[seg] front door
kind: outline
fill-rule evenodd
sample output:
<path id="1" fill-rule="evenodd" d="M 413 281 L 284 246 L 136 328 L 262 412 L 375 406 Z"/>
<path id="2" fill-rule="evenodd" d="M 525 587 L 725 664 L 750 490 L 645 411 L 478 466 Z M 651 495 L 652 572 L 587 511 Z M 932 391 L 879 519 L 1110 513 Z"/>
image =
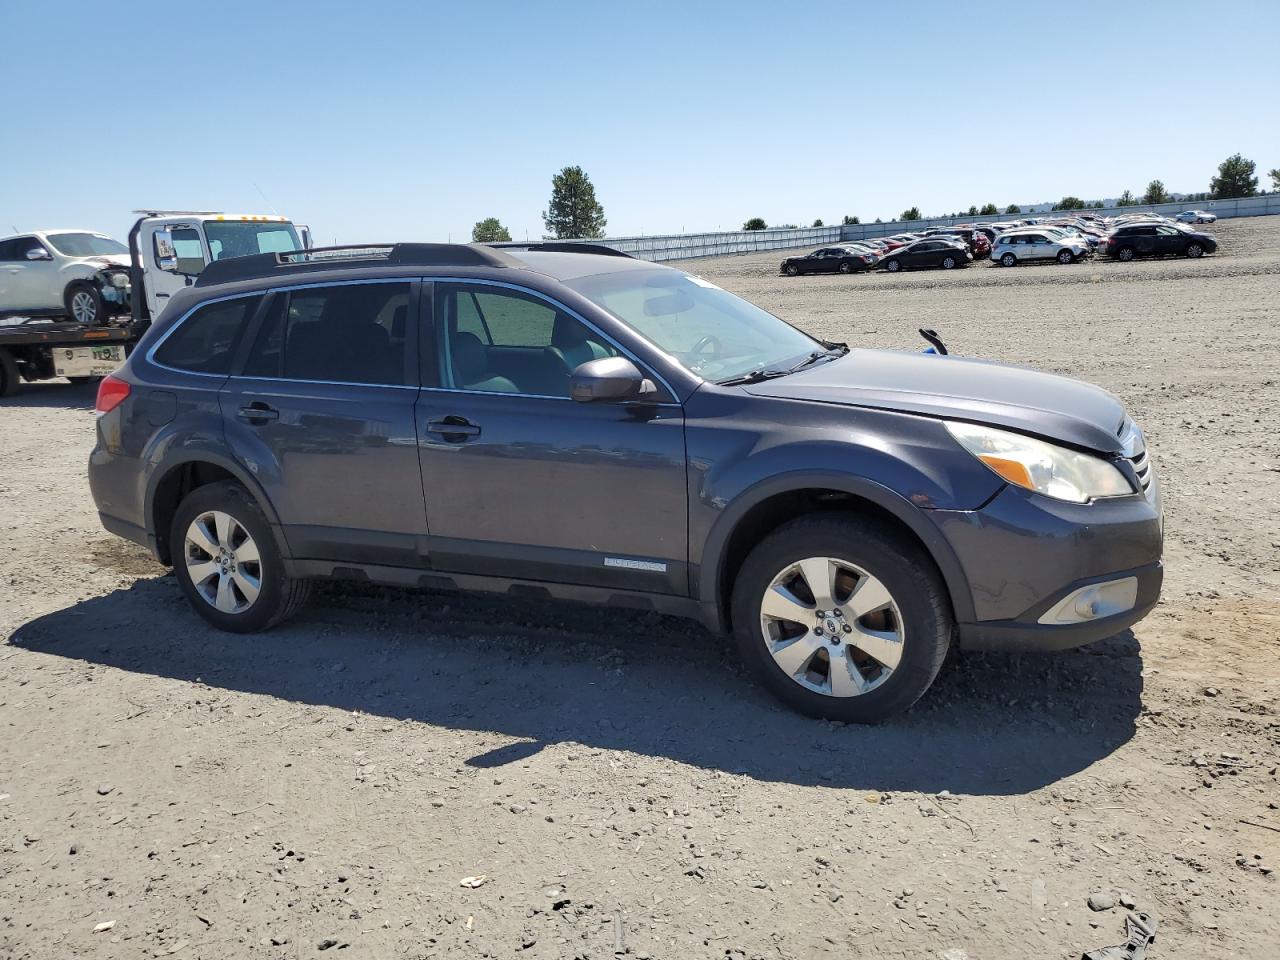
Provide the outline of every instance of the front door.
<path id="1" fill-rule="evenodd" d="M 1155 252 L 1162 255 L 1181 253 L 1188 242 L 1188 237 L 1184 232 L 1173 227 L 1161 225 L 1156 227 Z"/>
<path id="2" fill-rule="evenodd" d="M 294 558 L 411 566 L 419 565 L 425 552 L 426 518 L 419 470 L 414 409 L 418 390 L 415 317 L 416 283 L 399 280 L 337 284 L 277 292 L 262 311 L 220 396 L 225 437 L 238 458 L 264 486 L 277 512 Z"/>
<path id="3" fill-rule="evenodd" d="M 202 233 L 196 223 L 169 223 L 149 221 L 144 223 L 138 239 L 140 256 L 145 275 L 145 294 L 148 308 L 154 320 L 166 306 L 173 295 L 192 284 L 207 262 L 206 250 Z M 157 234 L 164 229 L 169 229 L 172 245 L 172 257 L 169 250 L 162 250 Z"/>
<path id="4" fill-rule="evenodd" d="M 419 454 L 429 522 L 431 566 L 447 571 L 675 594 L 687 593 L 687 500 L 683 412 L 673 397 L 645 406 L 608 402 L 584 403 L 569 399 L 569 373 L 583 362 L 619 354 L 619 349 L 595 329 L 538 294 L 498 285 L 437 282 L 434 286 L 434 352 L 429 362 L 439 387 L 423 389 L 418 405 Z"/>

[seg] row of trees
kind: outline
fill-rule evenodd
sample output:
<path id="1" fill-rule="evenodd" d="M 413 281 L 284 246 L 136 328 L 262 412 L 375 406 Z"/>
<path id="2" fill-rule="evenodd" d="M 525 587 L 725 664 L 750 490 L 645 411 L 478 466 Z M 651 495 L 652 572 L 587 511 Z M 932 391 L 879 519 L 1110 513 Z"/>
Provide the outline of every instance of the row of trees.
<path id="1" fill-rule="evenodd" d="M 553 176 L 551 198 L 547 209 L 541 214 L 549 236 L 559 239 L 587 239 L 603 237 L 607 222 L 590 178 L 578 165 L 564 168 Z M 1255 196 L 1259 189 L 1255 163 L 1238 153 L 1222 161 L 1207 193 L 1189 195 L 1185 199 L 1192 201 Z M 1127 188 L 1116 202 L 1120 207 L 1164 203 L 1172 199 L 1161 180 L 1156 179 L 1149 182 L 1143 195 L 1139 199 Z M 512 240 L 510 233 L 495 216 L 476 222 L 472 232 L 473 242 L 503 242 Z M 1066 196 L 1052 206 L 1054 210 L 1079 210 L 1104 207 L 1101 201 L 1088 202 L 1074 196 Z M 973 204 L 967 211 L 968 216 L 997 216 L 1002 212 L 994 203 L 987 203 L 980 208 Z M 743 224 L 744 231 L 764 230 L 769 226 L 762 217 L 752 217 Z M 914 206 L 902 212 L 898 220 L 913 221 L 924 219 L 918 207 Z M 1268 171 L 1273 190 L 1280 190 L 1280 167 Z M 1009 204 L 1003 211 L 1007 216 L 1023 212 L 1017 204 Z M 858 216 L 844 215 L 843 225 L 856 225 L 861 222 Z M 825 226 L 821 218 L 813 220 L 812 227 Z"/>

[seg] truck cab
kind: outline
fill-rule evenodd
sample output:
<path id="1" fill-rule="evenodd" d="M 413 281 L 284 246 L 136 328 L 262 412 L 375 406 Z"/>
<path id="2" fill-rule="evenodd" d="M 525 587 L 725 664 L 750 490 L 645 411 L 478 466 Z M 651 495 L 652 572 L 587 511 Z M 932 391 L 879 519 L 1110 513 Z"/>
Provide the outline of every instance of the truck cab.
<path id="1" fill-rule="evenodd" d="M 284 216 L 228 213 L 212 211 L 178 211 L 138 210 L 139 218 L 130 233 L 130 249 L 135 273 L 133 313 L 134 320 L 147 320 L 158 316 L 173 294 L 192 284 L 208 263 L 227 258 L 311 248 L 310 231 L 305 227 L 298 228 Z"/>

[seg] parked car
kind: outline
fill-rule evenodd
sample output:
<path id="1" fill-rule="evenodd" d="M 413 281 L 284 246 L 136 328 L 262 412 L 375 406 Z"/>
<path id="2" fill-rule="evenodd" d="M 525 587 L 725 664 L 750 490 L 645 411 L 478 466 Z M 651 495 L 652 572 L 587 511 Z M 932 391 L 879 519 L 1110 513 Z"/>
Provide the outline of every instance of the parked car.
<path id="1" fill-rule="evenodd" d="M 1215 223 L 1217 219 L 1216 214 L 1199 210 L 1192 210 L 1179 213 L 1174 219 L 1180 222 L 1187 223 Z"/>
<path id="2" fill-rule="evenodd" d="M 875 268 L 895 272 L 905 269 L 928 268 L 938 267 L 946 270 L 967 265 L 973 258 L 963 241 L 929 237 L 916 241 L 890 253 L 877 264 Z"/>
<path id="3" fill-rule="evenodd" d="M 940 233 L 934 236 L 945 238 L 953 238 L 961 240 L 966 246 L 975 260 L 984 259 L 989 255 L 991 248 L 990 240 L 984 233 L 974 228 L 956 228 L 952 230 Z"/>
<path id="4" fill-rule="evenodd" d="M 106 235 L 86 230 L 40 230 L 0 239 L 0 316 L 67 316 L 84 325 L 98 325 L 111 316 L 127 311 L 129 302 L 129 257 L 127 247 Z"/>
<path id="5" fill-rule="evenodd" d="M 849 273 L 869 269 L 875 264 L 875 257 L 869 252 L 862 252 L 843 247 L 829 247 L 820 249 L 804 255 L 786 258 L 781 263 L 780 272 L 790 276 L 796 276 L 809 273 Z"/>
<path id="6" fill-rule="evenodd" d="M 1035 228 L 1022 228 L 1018 230 L 1000 234 L 990 254 L 991 260 L 1009 268 L 1020 263 L 1042 260 L 1056 260 L 1060 263 L 1069 264 L 1088 255 L 1089 246 L 1082 238 L 1059 235 L 1050 230 Z"/>
<path id="7" fill-rule="evenodd" d="M 100 384 L 89 484 L 105 528 L 150 548 L 195 611 L 217 629 L 248 633 L 279 624 L 303 607 L 313 578 L 344 578 L 618 604 L 697 618 L 715 631 L 733 631 L 741 655 L 762 684 L 799 711 L 841 721 L 877 721 L 905 709 L 929 688 L 951 644 L 1058 649 L 1109 637 L 1145 616 L 1157 602 L 1162 578 L 1161 498 L 1141 432 L 1114 396 L 1086 383 L 1012 366 L 942 356 L 858 349 L 814 338 L 704 280 L 597 246 L 535 243 L 518 246 L 411 244 L 305 255 L 267 254 L 215 262 L 169 304 L 121 369 Z"/>
<path id="8" fill-rule="evenodd" d="M 1217 251 L 1217 240 L 1211 234 L 1192 230 L 1179 224 L 1137 221 L 1124 224 L 1114 231 L 1107 240 L 1104 249 L 1106 255 L 1122 261 L 1129 261 L 1136 257 L 1174 255 L 1183 255 L 1194 259 Z"/>

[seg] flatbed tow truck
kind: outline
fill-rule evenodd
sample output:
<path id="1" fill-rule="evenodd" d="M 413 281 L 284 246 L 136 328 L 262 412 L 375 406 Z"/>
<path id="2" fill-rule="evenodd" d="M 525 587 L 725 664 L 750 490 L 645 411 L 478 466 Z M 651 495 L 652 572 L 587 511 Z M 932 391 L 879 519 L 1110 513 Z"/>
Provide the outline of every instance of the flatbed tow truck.
<path id="1" fill-rule="evenodd" d="M 207 263 L 231 257 L 311 248 L 310 230 L 280 216 L 232 215 L 214 211 L 138 210 L 140 216 L 129 233 L 130 258 L 129 313 L 104 317 L 100 323 L 86 324 L 69 319 L 21 318 L 0 323 L 0 398 L 12 395 L 21 383 L 65 377 L 75 383 L 92 382 L 116 370 L 174 292 L 192 284 Z"/>

